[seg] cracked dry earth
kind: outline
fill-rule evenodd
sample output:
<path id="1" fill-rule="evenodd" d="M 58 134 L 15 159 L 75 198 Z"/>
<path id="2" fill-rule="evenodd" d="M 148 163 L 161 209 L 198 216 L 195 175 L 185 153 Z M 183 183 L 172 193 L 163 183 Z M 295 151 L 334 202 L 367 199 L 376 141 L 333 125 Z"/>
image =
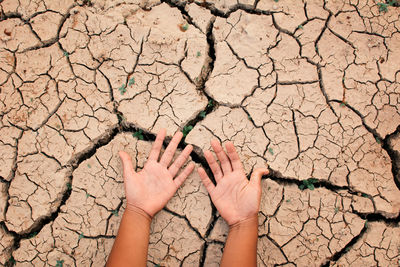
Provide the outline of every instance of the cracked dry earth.
<path id="1" fill-rule="evenodd" d="M 207 168 L 201 149 L 210 149 L 209 139 L 232 140 L 237 147 L 247 174 L 259 166 L 269 165 L 272 174 L 262 179 L 263 196 L 259 214 L 258 266 L 399 266 L 400 254 L 400 9 L 389 5 L 384 13 L 374 0 L 219 0 L 215 1 L 141 0 L 54 1 L 50 0 L 0 0 L 0 266 L 104 266 L 112 246 L 125 205 L 121 167 L 117 152 L 124 149 L 131 154 L 137 168 L 142 168 L 158 129 L 166 127 L 170 137 L 175 131 L 193 128 L 182 143 L 193 145 L 192 161 Z M 213 206 L 197 174 L 193 173 L 152 223 L 148 261 L 148 266 L 218 266 L 227 234 L 227 226 Z"/>

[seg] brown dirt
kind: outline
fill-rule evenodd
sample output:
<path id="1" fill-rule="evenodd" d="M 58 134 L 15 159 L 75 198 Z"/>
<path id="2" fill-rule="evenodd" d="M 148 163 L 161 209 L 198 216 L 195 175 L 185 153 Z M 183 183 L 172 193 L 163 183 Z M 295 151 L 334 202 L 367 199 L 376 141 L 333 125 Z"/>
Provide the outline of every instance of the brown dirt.
<path id="1" fill-rule="evenodd" d="M 0 7 L 0 265 L 33 266 L 103 266 L 114 241 L 125 205 L 121 167 L 117 152 L 122 149 L 130 153 L 138 170 L 143 166 L 155 135 L 160 128 L 167 128 L 168 135 L 194 126 L 183 142 L 194 146 L 192 157 L 197 166 L 207 167 L 201 150 L 210 148 L 210 138 L 234 141 L 248 175 L 256 167 L 268 165 L 272 173 L 262 181 L 263 195 L 259 215 L 258 266 L 309 266 L 398 266 L 400 262 L 400 70 L 400 14 L 398 8 L 389 5 L 384 13 L 374 0 L 305 0 L 301 1 L 281 0 L 219 0 L 215 1 L 155 0 L 28 1 L 2 0 Z M 213 206 L 197 174 L 193 173 L 152 223 L 148 262 L 148 266 L 218 266 L 227 234 L 228 227 Z M 144 141 L 131 135 L 141 129 Z"/>

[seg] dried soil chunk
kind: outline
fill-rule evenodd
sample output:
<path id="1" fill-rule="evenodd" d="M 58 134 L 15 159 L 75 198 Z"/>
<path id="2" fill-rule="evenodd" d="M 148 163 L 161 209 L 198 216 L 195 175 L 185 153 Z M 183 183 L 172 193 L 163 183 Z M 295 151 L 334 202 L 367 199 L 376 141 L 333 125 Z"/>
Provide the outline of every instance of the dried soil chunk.
<path id="1" fill-rule="evenodd" d="M 57 80 L 71 78 L 71 73 L 65 66 L 66 63 L 65 58 L 56 44 L 52 46 L 19 54 L 16 55 L 16 65 L 15 70 L 19 76 L 13 76 L 13 84 L 8 84 L 0 93 L 0 98 L 4 94 L 6 108 L 7 112 L 6 117 L 9 122 L 22 128 L 37 129 L 42 126 L 57 109 L 60 105 L 65 97 L 64 93 L 59 90 Z"/>
<path id="2" fill-rule="evenodd" d="M 221 217 L 218 217 L 218 218 L 213 227 L 210 233 L 209 238 L 209 239 L 214 240 L 225 243 L 228 234 L 229 228 L 229 227 L 225 220 Z"/>
<path id="3" fill-rule="evenodd" d="M 9 229 L 18 233 L 25 233 L 45 216 L 48 216 L 57 209 L 60 203 L 66 187 L 67 175 L 67 171 L 60 166 L 56 160 L 48 158 L 41 154 L 34 154 L 18 160 L 16 174 L 10 185 L 9 192 L 10 199 L 9 202 L 10 205 L 7 211 L 6 218 L 6 224 Z"/>
<path id="4" fill-rule="evenodd" d="M 11 0 L 4 0 L 0 5 L 4 13 L 7 15 L 10 13 L 17 13 L 21 15 L 23 19 L 28 19 L 42 13 L 47 10 L 50 10 L 65 15 L 69 9 L 76 1 L 72 0 L 63 0 L 62 2 L 50 0 L 43 0 L 38 1 L 24 0 L 17 1 Z"/>
<path id="5" fill-rule="evenodd" d="M 346 101 L 346 99 L 343 99 L 343 90 L 344 90 L 342 82 L 345 78 L 344 70 L 353 62 L 355 58 L 354 54 L 354 50 L 352 46 L 339 38 L 329 31 L 325 31 L 322 36 L 317 45 L 319 54 L 322 58 L 325 66 L 321 68 L 321 73 L 324 83 L 324 88 L 327 95 L 329 99 L 337 99 Z"/>
<path id="6" fill-rule="evenodd" d="M 78 235 L 82 233 L 86 236 L 94 237 L 105 234 L 109 218 L 113 215 L 113 210 L 98 203 L 96 197 L 88 196 L 84 190 L 76 189 L 74 184 L 72 184 L 72 192 L 70 197 L 64 206 L 61 207 L 61 212 L 58 217 L 61 219 L 56 221 L 56 226 L 60 228 L 66 228 L 77 233 L 76 240 L 78 239 Z M 60 240 L 59 242 L 60 246 L 68 248 L 68 244 L 64 243 Z M 108 205 L 111 206 L 112 203 Z"/>
<path id="7" fill-rule="evenodd" d="M 293 32 L 300 24 L 306 20 L 304 5 L 303 1 L 298 1 L 294 2 L 290 0 L 281 0 L 277 1 L 259 1 L 257 8 L 262 10 L 271 11 L 281 11 L 274 14 L 274 17 L 278 26 L 288 31 Z M 308 2 L 313 2 L 312 0 Z"/>
<path id="8" fill-rule="evenodd" d="M 10 19 L 1 21 L 0 24 L 1 31 L 0 32 L 0 40 L 2 40 L 0 43 L 0 51 L 6 48 L 10 51 L 23 51 L 29 48 L 36 47 L 40 45 L 40 40 L 36 37 L 27 24 L 26 24 L 21 20 L 16 18 L 14 19 Z M 10 0 L 16 2 L 18 1 Z"/>
<path id="9" fill-rule="evenodd" d="M 257 89 L 252 97 L 247 98 L 244 104 L 252 119 L 257 126 L 263 126 L 264 130 L 270 141 L 268 148 L 263 155 L 268 159 L 268 163 L 273 169 L 278 170 L 285 176 L 290 177 L 298 177 L 301 179 L 308 179 L 312 172 L 312 162 L 306 157 L 302 157 L 303 151 L 307 154 L 312 151 L 318 137 L 318 117 L 322 117 L 325 107 L 324 99 L 319 89 L 317 83 L 306 85 L 280 85 L 276 88 L 271 88 L 264 90 Z M 332 124 L 332 119 L 323 122 L 327 124 Z M 328 109 L 327 114 L 333 115 Z"/>
<path id="10" fill-rule="evenodd" d="M 366 193 L 372 196 L 375 203 L 376 211 L 387 217 L 396 218 L 400 211 L 399 189 L 396 187 L 391 170 L 391 161 L 386 151 L 382 149 L 380 143 L 364 128 L 360 127 L 362 125 L 361 121 L 356 114 L 348 109 L 335 104 L 333 108 L 340 119 L 339 121 L 349 138 L 348 140 L 355 140 L 348 143 L 351 150 L 357 147 L 357 151 L 351 152 L 353 156 L 351 158 L 354 163 L 352 164 L 348 161 L 347 165 L 350 171 L 348 178 L 350 187 L 352 187 L 359 191 Z M 358 124 L 359 128 L 356 128 Z"/>
<path id="11" fill-rule="evenodd" d="M 256 70 L 248 68 L 243 61 L 237 59 L 232 52 L 226 42 L 217 43 L 216 52 L 217 59 L 212 73 L 209 79 L 206 83 L 206 92 L 219 102 L 230 105 L 237 105 L 241 103 L 245 96 L 250 95 L 253 90 L 258 84 L 258 74 Z"/>
<path id="12" fill-rule="evenodd" d="M 352 208 L 358 212 L 367 214 L 369 213 L 373 213 L 374 211 L 374 209 L 373 200 L 372 200 L 365 195 L 363 196 L 364 195 L 360 196 L 354 195 L 352 197 L 352 204 L 351 202 Z"/>
<path id="13" fill-rule="evenodd" d="M 192 264 L 198 265 L 200 260 L 200 250 L 204 243 L 187 224 L 184 219 L 179 218 L 163 211 L 159 212 L 152 222 L 149 249 L 149 255 L 148 260 L 161 266 L 176 266 L 187 257 L 191 254 L 196 254 L 196 257 L 190 259 L 187 266 L 193 266 Z"/>
<path id="14" fill-rule="evenodd" d="M 0 182 L 0 222 L 5 220 L 5 210 L 8 198 L 8 194 L 7 190 L 8 188 L 6 184 L 7 183 Z"/>
<path id="15" fill-rule="evenodd" d="M 195 90 L 195 86 L 188 82 L 187 78 L 180 71 L 178 67 L 168 66 L 162 64 L 156 63 L 151 66 L 145 67 L 138 67 L 135 75 L 136 79 L 136 85 L 127 89 L 129 91 L 120 102 L 118 110 L 122 112 L 127 121 L 156 133 L 161 128 L 166 128 L 169 132 L 173 132 L 187 124 L 187 122 L 195 117 L 207 104 L 207 99 Z"/>
<path id="16" fill-rule="evenodd" d="M 241 103 L 244 97 L 250 95 L 255 87 L 260 86 L 260 81 L 263 86 L 268 86 L 275 81 L 272 75 L 272 61 L 268 54 L 268 50 L 275 45 L 278 32 L 273 26 L 272 19 L 270 16 L 262 16 L 249 14 L 242 11 L 236 11 L 227 19 L 217 18 L 214 24 L 213 32 L 215 36 L 216 48 L 216 59 L 213 71 L 209 79 L 206 84 L 206 91 L 218 101 L 227 104 L 236 105 Z M 259 27 L 259 25 L 267 25 L 264 27 Z"/>
<path id="17" fill-rule="evenodd" d="M 7 233 L 3 228 L 3 226 L 0 226 L 0 264 L 2 264 L 4 266 L 6 262 L 10 259 L 12 246 L 14 242 L 14 240 L 13 236 Z"/>
<path id="18" fill-rule="evenodd" d="M 206 56 L 206 36 L 196 28 L 184 21 L 178 10 L 170 8 L 167 4 L 162 4 L 147 12 L 141 10 L 127 20 L 128 30 L 137 35 L 132 37 L 135 43 L 133 47 L 138 59 L 135 65 L 126 66 L 120 66 L 119 60 L 112 64 L 105 64 L 103 72 L 108 78 L 114 90 L 114 95 L 119 104 L 118 110 L 122 112 L 127 121 L 156 133 L 163 126 L 172 132 L 185 125 L 207 106 L 207 99 L 197 91 L 193 83 L 200 75 Z M 116 50 L 109 57 L 114 58 L 125 58 L 125 53 L 120 53 Z M 126 33 L 118 39 L 125 39 Z M 125 44 L 120 44 L 121 49 Z"/>
<path id="19" fill-rule="evenodd" d="M 193 20 L 196 25 L 201 29 L 202 33 L 206 34 L 207 29 L 212 17 L 213 17 L 210 11 L 203 8 L 194 3 L 190 3 L 185 6 L 185 9 Z"/>
<path id="20" fill-rule="evenodd" d="M 370 128 L 375 129 L 382 138 L 394 131 L 400 122 L 400 112 L 397 107 L 399 86 L 398 82 L 377 82 L 383 77 L 392 81 L 395 81 L 395 74 L 391 71 L 399 69 L 393 65 L 394 60 L 393 55 L 399 52 L 398 40 L 394 46 L 393 40 L 399 39 L 395 34 L 389 40 L 378 34 L 374 35 L 368 32 L 362 33 L 365 29 L 365 22 L 359 17 L 359 13 L 355 12 L 349 13 L 343 13 L 331 21 L 330 26 L 341 38 L 334 36 L 332 32 L 326 31 L 322 37 L 318 46 L 320 54 L 323 59 L 327 64 L 322 68 L 322 75 L 324 82 L 324 86 L 329 99 L 344 102 L 357 110 L 362 116 L 365 122 Z"/>
<path id="21" fill-rule="evenodd" d="M 251 68 L 258 68 L 261 74 L 265 75 L 272 70 L 272 63 L 268 55 L 268 50 L 277 44 L 278 30 L 273 25 L 272 16 L 263 16 L 250 14 L 242 11 L 236 11 L 227 20 L 219 18 L 218 17 L 214 24 L 213 34 L 215 35 L 215 41 L 218 43 L 225 41 L 227 43 L 234 55 L 241 59 Z M 223 53 L 220 58 L 216 60 L 223 60 Z M 263 24 L 263 28 L 259 26 Z"/>
<path id="22" fill-rule="evenodd" d="M 16 140 L 20 137 L 21 131 L 14 127 L 0 123 L 0 167 L 1 165 L 0 172 L 0 176 L 6 180 L 10 180 L 12 175 L 12 170 L 14 166 L 16 157 L 17 149 L 17 144 Z"/>
<path id="23" fill-rule="evenodd" d="M 113 106 L 109 98 L 109 94 L 98 90 L 95 85 L 86 83 L 80 80 L 74 80 L 67 83 L 60 83 L 58 86 L 58 92 L 63 92 L 65 96 L 57 107 L 55 113 L 47 120 L 45 125 L 34 132 L 26 131 L 23 136 L 19 144 L 22 149 L 19 151 L 21 156 L 40 151 L 45 153 L 50 156 L 55 157 L 62 165 L 66 165 L 75 156 L 90 148 L 98 140 L 109 136 L 112 129 L 118 121 L 116 115 L 112 114 Z"/>
<path id="24" fill-rule="evenodd" d="M 53 12 L 46 12 L 36 16 L 32 19 L 30 21 L 33 29 L 39 37 L 42 42 L 50 41 L 50 40 L 55 38 L 57 37 L 58 29 L 61 23 L 62 17 L 59 13 Z"/>
<path id="25" fill-rule="evenodd" d="M 400 69 L 396 59 L 400 52 L 400 33 L 396 32 L 389 38 L 385 39 L 387 47 L 390 52 L 387 54 L 387 58 L 383 56 L 383 60 L 379 61 L 380 73 L 382 74 L 383 78 L 385 78 L 391 81 L 395 81 L 399 82 L 399 78 L 398 75 L 399 69 Z"/>
<path id="26" fill-rule="evenodd" d="M 230 11 L 235 9 L 238 5 L 244 5 L 249 8 L 252 8 L 254 4 L 254 0 L 203 0 L 199 1 L 195 1 L 201 4 L 203 6 L 210 6 L 214 9 L 217 9 L 219 12 L 226 13 Z M 180 2 L 194 2 L 190 0 L 189 1 L 183 0 L 182 0 L 177 1 Z"/>
<path id="27" fill-rule="evenodd" d="M 395 131 L 400 122 L 400 112 L 394 104 L 398 101 L 398 92 L 400 92 L 400 84 L 396 83 L 380 82 L 376 85 L 368 82 L 369 83 L 364 84 L 360 82 L 350 81 L 345 83 L 348 86 L 346 90 L 346 102 L 362 114 L 365 122 L 370 128 L 375 129 L 380 136 L 384 138 L 389 134 Z"/>
<path id="28" fill-rule="evenodd" d="M 301 43 L 301 56 L 304 56 L 314 62 L 320 62 L 321 60 L 318 54 L 317 55 L 318 50 L 316 48 L 316 41 L 320 36 L 325 26 L 325 20 L 312 20 L 303 25 L 299 25 L 297 31 L 296 29 L 295 35 Z"/>
<path id="29" fill-rule="evenodd" d="M 359 31 L 361 32 L 366 30 L 362 17 L 355 11 L 351 11 L 353 12 L 345 12 L 341 13 L 336 16 L 332 16 L 330 21 L 329 22 L 329 29 L 330 29 L 337 34 L 342 37 L 346 39 L 350 36 L 351 33 L 355 31 Z"/>
<path id="30" fill-rule="evenodd" d="M 266 166 L 263 156 L 265 150 L 268 144 L 268 141 L 263 132 L 262 129 L 254 127 L 246 114 L 242 109 L 238 108 L 231 109 L 231 108 L 221 106 L 217 110 L 210 114 L 202 121 L 196 125 L 186 138 L 186 142 L 197 146 L 203 149 L 210 149 L 210 140 L 217 138 L 223 142 L 230 140 L 234 143 L 242 161 L 243 162 L 246 173 L 250 173 L 253 168 Z"/>
<path id="31" fill-rule="evenodd" d="M 382 36 L 387 37 L 392 37 L 392 34 L 396 32 L 398 28 L 399 24 L 399 15 L 398 8 L 387 5 L 386 9 L 379 6 L 377 2 L 371 0 L 361 1 L 358 2 L 352 1 L 352 4 L 356 2 L 357 11 L 363 19 L 365 26 L 366 24 L 367 31 L 373 34 Z"/>
<path id="32" fill-rule="evenodd" d="M 222 256 L 223 250 L 223 246 L 219 244 L 210 243 L 212 244 L 208 245 L 206 252 L 206 257 L 204 262 L 204 266 L 217 267 L 219 267 Z"/>
<path id="33" fill-rule="evenodd" d="M 283 186 L 280 185 L 276 182 L 268 179 L 266 180 L 262 180 L 262 197 L 260 205 L 260 213 L 266 217 L 269 216 L 273 216 L 279 208 L 284 197 L 284 191 Z M 260 234 L 264 234 L 261 229 Z"/>
<path id="34" fill-rule="evenodd" d="M 257 256 L 258 266 L 273 266 L 277 264 L 282 264 L 286 262 L 287 262 L 282 252 L 267 236 L 263 236 L 258 238 Z"/>
<path id="35" fill-rule="evenodd" d="M 353 3 L 355 1 L 350 1 L 334 0 L 330 0 L 324 5 L 326 9 L 334 14 L 336 14 L 340 11 L 353 11 L 354 9 L 354 7 L 349 3 Z M 364 3 L 367 1 L 363 1 Z"/>
<path id="36" fill-rule="evenodd" d="M 22 240 L 20 246 L 13 254 L 14 259 L 16 260 L 17 264 L 21 265 L 25 262 L 30 262 L 35 266 L 55 266 L 61 262 L 63 263 L 63 266 L 72 266 L 77 265 L 81 266 L 96 265 L 104 265 L 111 249 L 114 240 L 100 237 L 95 239 L 86 239 L 78 233 L 72 231 L 57 224 L 57 219 L 56 222 L 47 225 L 35 236 L 29 239 Z"/>
<path id="37" fill-rule="evenodd" d="M 207 191 L 203 185 L 200 178 L 197 173 L 197 171 L 193 171 L 193 173 L 187 178 L 182 186 L 178 190 L 175 195 L 167 204 L 166 208 L 186 217 L 194 228 L 196 228 L 199 233 L 204 236 L 211 220 L 211 214 L 212 210 L 211 206 L 211 202 Z M 196 166 L 197 169 L 200 166 Z"/>
<path id="38" fill-rule="evenodd" d="M 322 264 L 334 254 L 344 248 L 347 243 L 355 236 L 358 235 L 364 226 L 364 220 L 360 218 L 356 215 L 352 214 L 348 201 L 343 201 L 340 196 L 326 189 L 319 188 L 312 191 L 308 190 L 301 191 L 295 186 L 284 186 L 284 193 L 285 199 L 280 206 L 275 216 L 270 219 L 266 225 L 269 230 L 268 236 L 274 240 L 282 249 L 289 261 L 302 266 L 318 266 Z"/>
<path id="39" fill-rule="evenodd" d="M 0 170 L 0 176 L 8 180 L 10 175 L 11 175 L 11 170 L 14 164 L 14 160 L 16 152 L 16 148 L 8 145 L 1 145 L 0 143 L 0 164 L 2 167 Z"/>
<path id="40" fill-rule="evenodd" d="M 382 222 L 368 222 L 367 229 L 361 238 L 336 262 L 331 264 L 331 266 L 370 266 L 371 264 L 381 266 L 398 266 L 400 262 L 400 225 L 387 225 Z"/>
<path id="41" fill-rule="evenodd" d="M 286 34 L 282 34 L 278 38 L 279 42 L 277 46 L 271 49 L 270 53 L 269 53 L 274 62 L 278 78 L 278 81 L 285 83 L 286 82 L 299 82 L 314 81 L 318 80 L 317 70 L 315 66 L 314 66 L 305 59 L 300 57 L 300 48 L 298 44 L 294 38 Z"/>
<path id="42" fill-rule="evenodd" d="M 279 85 L 275 88 L 270 88 L 265 90 L 257 89 L 253 96 L 247 98 L 244 104 L 252 119 L 257 126 L 263 126 L 266 136 L 271 140 L 264 155 L 272 169 L 277 170 L 285 177 L 295 177 L 302 180 L 312 177 L 319 179 L 325 179 L 338 186 L 350 186 L 356 190 L 373 196 L 376 205 L 377 211 L 389 217 L 396 217 L 400 210 L 400 204 L 397 196 L 399 191 L 393 181 L 391 170 L 390 158 L 377 141 L 363 126 L 361 119 L 351 110 L 337 103 L 331 103 L 332 109 L 327 106 L 323 95 L 316 83 L 304 85 Z"/>

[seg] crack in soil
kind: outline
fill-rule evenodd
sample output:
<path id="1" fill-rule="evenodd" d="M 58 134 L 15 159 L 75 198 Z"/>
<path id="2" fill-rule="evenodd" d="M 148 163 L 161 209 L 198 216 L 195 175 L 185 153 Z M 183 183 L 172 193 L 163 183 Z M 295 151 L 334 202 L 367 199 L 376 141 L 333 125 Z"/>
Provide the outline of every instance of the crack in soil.
<path id="1" fill-rule="evenodd" d="M 71 184 L 73 177 L 72 173 L 83 161 L 92 157 L 98 149 L 110 143 L 118 134 L 127 132 L 132 133 L 142 131 L 144 141 L 150 142 L 155 140 L 155 135 L 124 120 L 123 113 L 118 111 L 113 95 L 112 86 L 106 75 L 104 75 L 109 84 L 111 101 L 115 103 L 113 113 L 118 116 L 118 125 L 110 129 L 98 139 L 93 141 L 93 145 L 73 157 L 65 167 L 68 171 L 68 179 Z M 200 80 L 196 82 L 196 89 L 206 96 L 209 103 L 205 109 L 198 113 L 196 117 L 188 122 L 185 126 L 195 126 L 220 105 L 205 92 L 205 85 L 214 69 L 214 65 L 216 61 L 215 40 L 213 32 L 215 17 L 208 24 L 206 34 L 208 49 L 208 58 L 204 65 L 200 76 Z M 251 14 L 272 16 L 274 27 L 280 32 L 290 35 L 299 45 L 301 54 L 302 45 L 294 33 L 279 27 L 273 15 L 279 12 L 264 11 L 256 8 L 260 0 L 256 0 L 252 6 L 240 4 L 233 5 L 225 12 L 217 9 L 213 3 L 205 2 L 195 2 L 195 4 L 207 9 L 216 17 L 227 18 L 233 13 L 239 10 Z M 58 217 L 61 208 L 71 196 L 72 188 L 67 188 L 62 194 L 61 203 L 54 212 L 36 221 L 34 225 L 25 234 L 18 234 L 13 231 L 9 231 L 4 222 L 0 222 L 0 226 L 9 234 L 14 237 L 14 243 L 11 250 L 14 251 L 19 248 L 21 240 L 28 239 L 41 231 L 44 226 L 52 222 Z M 389 141 L 392 137 L 400 132 L 400 126 L 397 127 L 396 131 L 388 135 L 383 140 L 376 130 L 367 125 L 361 112 L 345 102 L 345 106 L 361 117 L 362 125 L 378 140 L 382 140 L 382 147 L 388 154 L 391 160 L 393 179 L 400 190 L 400 165 L 399 167 L 400 157 L 391 147 Z M 188 218 L 168 209 L 163 209 L 173 215 L 185 220 L 189 228 L 195 232 L 199 238 L 206 242 L 200 250 L 200 265 L 204 267 L 208 245 L 219 242 L 211 240 L 207 240 L 218 219 L 217 212 L 212 204 L 212 215 L 203 238 L 199 232 L 190 222 Z M 31 31 L 41 42 L 40 46 L 30 47 L 27 51 L 48 47 L 58 42 L 60 49 L 64 50 L 59 42 L 61 30 L 65 22 L 70 16 L 70 10 L 78 4 L 73 4 L 62 18 L 61 22 L 58 28 L 56 37 L 44 43 L 33 29 L 29 21 L 25 19 L 18 13 L 0 14 L 0 22 L 8 19 L 17 18 L 29 26 Z M 343 103 L 338 100 L 330 100 L 325 90 L 320 64 L 312 61 L 306 57 L 307 61 L 317 67 L 318 81 L 280 82 L 276 81 L 275 85 L 281 85 L 319 83 L 319 87 L 331 111 L 337 116 L 330 102 Z M 355 243 L 363 237 L 367 229 L 365 224 L 360 233 L 352 238 L 342 249 L 329 258 L 322 266 L 328 266 L 339 259 L 350 250 Z M 377 213 L 361 213 L 354 210 L 352 212 L 361 218 L 372 222 L 379 221 L 391 226 L 398 225 L 400 221 L 400 216 L 391 219 Z M 340 190 L 344 190 L 353 196 L 362 194 L 347 186 L 338 186 L 324 180 L 319 180 L 314 184 L 315 188 L 325 188 L 335 193 Z M 302 181 L 288 177 L 283 177 L 278 171 L 270 169 L 270 175 L 262 178 L 272 180 L 282 185 L 302 185 Z M 179 10 L 186 21 L 198 29 L 198 27 L 185 9 L 186 3 L 175 0 L 162 0 L 161 2 Z M 190 156 L 194 162 L 201 165 L 215 182 L 210 169 L 205 159 L 200 153 L 200 148 L 196 147 Z M 337 37 L 354 48 L 352 43 L 340 35 L 329 29 L 328 24 L 333 14 L 330 10 L 324 27 L 315 41 L 315 47 L 318 55 L 318 43 L 324 33 L 328 29 Z M 0 182 L 7 184 L 7 190 L 17 168 L 16 161 L 18 150 L 18 141 L 23 133 L 23 129 L 16 143 L 16 152 L 10 182 L 0 176 Z M 294 118 L 294 114 L 292 110 L 293 122 L 299 150 L 299 138 Z M 113 238 L 114 236 L 101 235 L 91 237 L 86 235 L 85 238 Z M 182 149 L 187 145 L 184 138 L 178 147 Z M 171 138 L 166 138 L 162 147 L 166 148 Z M 90 1 L 85 0 L 81 6 L 90 6 Z M 42 125 L 55 113 L 62 102 L 58 106 Z M 140 52 L 137 56 L 136 66 L 143 47 L 143 40 Z M 6 214 L 9 204 L 9 197 L 7 193 Z M 5 266 L 12 266 L 13 264 L 10 260 Z M 308 21 L 308 17 L 305 4 L 304 9 Z M 373 202 L 372 196 L 366 196 Z M 121 201 L 118 210 L 123 205 Z M 282 250 L 288 264 L 288 259 Z M 272 71 L 276 71 L 275 64 Z M 107 230 L 108 222 L 112 215 L 107 220 Z M 35 13 L 32 17 L 39 15 Z M 129 80 L 129 74 L 126 79 Z"/>

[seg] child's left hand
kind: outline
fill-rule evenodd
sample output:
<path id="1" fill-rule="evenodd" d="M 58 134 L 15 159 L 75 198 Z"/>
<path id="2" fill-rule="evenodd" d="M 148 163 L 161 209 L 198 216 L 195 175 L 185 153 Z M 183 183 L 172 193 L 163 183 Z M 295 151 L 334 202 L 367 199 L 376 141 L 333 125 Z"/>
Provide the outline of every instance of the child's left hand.
<path id="1" fill-rule="evenodd" d="M 177 132 L 172 139 L 162 156 L 160 160 L 158 160 L 164 139 L 167 131 L 163 128 L 157 135 L 156 139 L 153 145 L 148 159 L 141 171 L 135 173 L 132 163 L 130 155 L 123 151 L 118 152 L 123 163 L 123 174 L 125 191 L 127 202 L 127 207 L 132 206 L 141 209 L 152 217 L 165 206 L 172 197 L 183 182 L 194 169 L 194 164 L 190 163 L 175 179 L 175 177 L 180 169 L 185 163 L 193 148 L 191 145 L 186 146 L 176 160 L 170 165 L 178 145 L 183 136 L 182 132 Z"/>

